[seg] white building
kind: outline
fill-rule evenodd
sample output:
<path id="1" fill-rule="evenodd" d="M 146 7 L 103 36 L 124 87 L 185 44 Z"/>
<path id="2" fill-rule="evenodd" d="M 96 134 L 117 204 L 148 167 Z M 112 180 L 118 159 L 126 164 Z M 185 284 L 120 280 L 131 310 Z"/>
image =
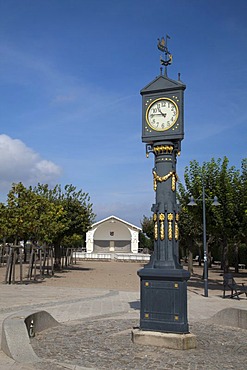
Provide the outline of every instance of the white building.
<path id="1" fill-rule="evenodd" d="M 107 253 L 111 252 L 116 253 L 138 253 L 139 232 L 142 230 L 140 228 L 114 216 L 110 216 L 92 225 L 91 229 L 87 232 L 86 237 L 86 253 Z"/>

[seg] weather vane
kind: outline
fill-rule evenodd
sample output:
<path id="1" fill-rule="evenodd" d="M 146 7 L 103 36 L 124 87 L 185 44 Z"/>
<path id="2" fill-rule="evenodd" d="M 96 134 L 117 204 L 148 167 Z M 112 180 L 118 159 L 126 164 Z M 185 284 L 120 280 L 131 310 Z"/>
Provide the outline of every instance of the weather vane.
<path id="1" fill-rule="evenodd" d="M 164 53 L 163 56 L 160 57 L 160 61 L 161 65 L 165 66 L 165 76 L 167 76 L 167 66 L 170 65 L 171 65 L 172 61 L 173 58 L 171 53 L 169 51 L 167 45 L 167 40 L 171 38 L 167 35 L 166 36 L 166 40 L 163 36 L 161 39 L 162 40 L 158 39 L 158 43 L 157 45 L 158 49 Z M 161 68 L 161 73 L 162 71 L 162 66 Z"/>

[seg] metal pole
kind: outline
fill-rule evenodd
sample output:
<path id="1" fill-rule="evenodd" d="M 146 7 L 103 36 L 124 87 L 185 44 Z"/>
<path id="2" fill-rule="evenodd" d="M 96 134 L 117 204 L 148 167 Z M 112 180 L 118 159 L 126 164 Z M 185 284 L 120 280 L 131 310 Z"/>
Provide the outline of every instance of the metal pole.
<path id="1" fill-rule="evenodd" d="M 204 258 L 204 296 L 207 297 L 208 297 L 208 255 L 207 251 L 206 234 L 206 218 L 205 199 L 205 189 L 204 184 L 202 189 L 203 191 L 202 197 L 203 205 L 203 240 Z"/>

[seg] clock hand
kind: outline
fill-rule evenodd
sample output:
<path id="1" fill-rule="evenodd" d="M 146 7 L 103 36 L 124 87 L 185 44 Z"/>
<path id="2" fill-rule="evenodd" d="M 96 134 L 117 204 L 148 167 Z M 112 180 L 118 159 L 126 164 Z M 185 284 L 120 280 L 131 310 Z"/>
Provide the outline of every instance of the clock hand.
<path id="1" fill-rule="evenodd" d="M 160 108 L 158 108 L 158 110 L 163 117 L 164 117 L 165 119 L 167 114 L 162 112 Z"/>
<path id="2" fill-rule="evenodd" d="M 161 113 L 153 113 L 155 114 L 150 114 L 150 117 L 153 118 L 155 116 L 160 115 L 164 115 Z"/>

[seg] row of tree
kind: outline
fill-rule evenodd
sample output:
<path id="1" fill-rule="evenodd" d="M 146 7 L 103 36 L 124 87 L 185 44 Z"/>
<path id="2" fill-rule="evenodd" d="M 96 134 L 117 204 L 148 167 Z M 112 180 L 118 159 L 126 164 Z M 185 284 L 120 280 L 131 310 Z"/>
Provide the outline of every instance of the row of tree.
<path id="1" fill-rule="evenodd" d="M 45 185 L 39 184 L 35 187 L 31 187 L 26 188 L 22 183 L 13 184 L 7 196 L 7 203 L 0 203 L 0 238 L 3 242 L 7 242 L 17 244 L 20 240 L 37 242 L 41 245 L 53 245 L 55 248 L 55 256 L 58 261 L 60 257 L 60 246 L 71 246 L 76 247 L 84 245 L 86 232 L 91 225 L 95 217 L 88 193 L 82 191 L 71 185 L 66 185 L 62 190 L 61 185 L 57 185 L 51 190 L 46 183 Z"/>
<path id="2" fill-rule="evenodd" d="M 184 183 L 180 182 L 178 185 L 177 198 L 180 204 L 180 221 L 179 225 L 180 235 L 180 252 L 181 256 L 188 255 L 190 263 L 195 255 L 202 257 L 203 244 L 202 199 L 202 188 L 204 185 L 206 196 L 206 215 L 207 245 L 209 253 L 209 262 L 213 258 L 220 261 L 223 269 L 227 272 L 229 265 L 235 266 L 235 270 L 238 271 L 239 262 L 243 263 L 247 265 L 247 159 L 243 159 L 240 170 L 233 166 L 229 166 L 229 159 L 225 157 L 217 160 L 213 159 L 209 162 L 205 162 L 201 165 L 195 160 L 190 162 L 190 165 L 185 168 L 184 179 Z M 144 216 L 142 222 L 143 231 L 149 238 L 148 244 L 152 246 L 153 232 L 152 219 Z M 189 207 L 188 204 L 192 194 L 197 203 L 197 207 Z M 212 201 L 215 195 L 220 203 L 220 207 L 212 207 Z"/>
<path id="3" fill-rule="evenodd" d="M 202 202 L 202 187 L 204 186 L 206 194 L 207 245 L 209 253 L 216 260 L 221 260 L 223 270 L 227 271 L 230 265 L 234 265 L 237 272 L 239 263 L 247 264 L 247 159 L 243 159 L 240 171 L 233 166 L 229 166 L 229 160 L 225 157 L 217 160 L 213 159 L 209 162 L 205 162 L 201 165 L 196 161 L 191 161 L 189 166 L 185 168 L 184 181 L 178 184 L 177 198 L 180 204 L 180 256 L 188 255 L 191 262 L 194 255 L 202 256 L 203 243 Z M 12 242 L 16 244 L 21 240 L 28 240 L 35 241 L 41 244 L 53 245 L 55 249 L 55 258 L 60 259 L 60 246 L 82 246 L 85 242 L 85 236 L 95 217 L 89 195 L 71 185 L 66 185 L 63 190 L 60 185 L 56 185 L 53 189 L 49 189 L 48 185 L 39 184 L 34 187 L 26 187 L 21 183 L 13 184 L 8 194 L 6 203 L 0 203 L 0 239 L 5 242 Z M 154 234 L 152 217 L 144 216 L 142 222 L 143 234 L 140 235 L 140 246 L 152 249 L 153 245 Z M 191 194 L 197 201 L 197 207 L 188 207 Z M 221 205 L 217 207 L 211 206 L 212 200 L 216 194 Z"/>

